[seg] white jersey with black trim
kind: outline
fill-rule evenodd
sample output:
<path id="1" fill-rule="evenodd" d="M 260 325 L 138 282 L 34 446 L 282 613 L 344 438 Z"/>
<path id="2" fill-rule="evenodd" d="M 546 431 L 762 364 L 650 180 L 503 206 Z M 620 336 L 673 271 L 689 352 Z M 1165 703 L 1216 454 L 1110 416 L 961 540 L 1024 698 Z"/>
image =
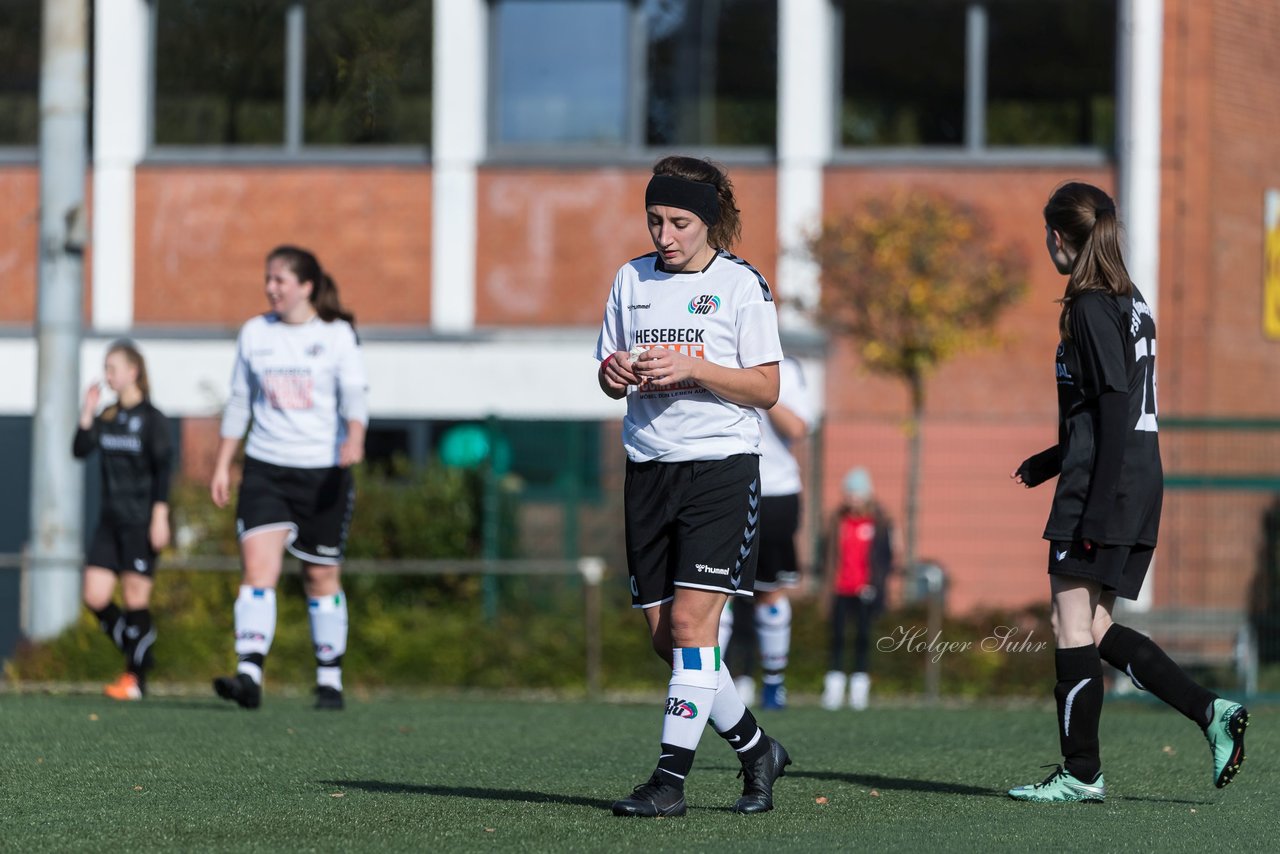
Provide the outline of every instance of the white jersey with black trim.
<path id="1" fill-rule="evenodd" d="M 776 310 L 767 281 L 756 270 L 741 259 L 721 249 L 702 270 L 675 274 L 662 269 L 656 252 L 627 262 L 617 273 L 608 300 L 595 354 L 600 362 L 614 352 L 663 347 L 734 369 L 781 361 L 783 357 L 778 331 Z M 630 387 L 627 391 L 628 408 L 623 425 L 623 444 L 633 462 L 713 460 L 744 453 L 758 454 L 760 439 L 759 413 L 755 408 L 726 401 L 693 381 L 660 388 Z"/>
<path id="2" fill-rule="evenodd" d="M 761 494 L 766 497 L 799 494 L 802 490 L 799 464 L 790 450 L 792 441 L 781 436 L 774 427 L 767 411 L 761 411 L 760 473 L 761 477 Z M 784 359 L 779 365 L 779 396 L 777 405 L 784 406 L 798 417 L 804 424 L 807 430 L 812 429 L 814 414 L 803 372 L 796 359 Z"/>
<path id="3" fill-rule="evenodd" d="M 351 325 L 341 319 L 328 322 L 315 318 L 303 324 L 287 324 L 272 312 L 250 319 L 239 332 L 230 396 L 222 419 L 221 434 L 224 438 L 241 438 L 253 420 L 245 450 L 248 456 L 268 463 L 298 468 L 325 468 L 337 465 L 339 449 L 346 437 L 348 419 L 368 423 L 364 400 L 367 378 L 357 338 Z"/>

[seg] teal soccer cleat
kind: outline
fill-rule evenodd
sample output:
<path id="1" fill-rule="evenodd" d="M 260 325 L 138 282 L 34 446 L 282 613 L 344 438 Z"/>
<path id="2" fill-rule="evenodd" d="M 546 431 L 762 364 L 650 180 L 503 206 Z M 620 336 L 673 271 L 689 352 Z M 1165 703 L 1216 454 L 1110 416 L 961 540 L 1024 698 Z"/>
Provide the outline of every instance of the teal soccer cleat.
<path id="1" fill-rule="evenodd" d="M 1059 765 L 1054 765 L 1055 770 L 1040 783 L 1017 787 L 1008 791 L 1008 795 L 1013 799 L 1038 803 L 1099 802 L 1105 801 L 1105 785 L 1101 772 L 1093 783 L 1082 782 Z"/>
<path id="2" fill-rule="evenodd" d="M 1222 699 L 1218 699 L 1213 702 L 1210 722 L 1204 731 L 1211 750 L 1214 766 L 1214 785 L 1220 789 L 1230 783 L 1239 771 L 1245 757 L 1244 735 L 1249 722 L 1249 713 L 1243 705 Z"/>

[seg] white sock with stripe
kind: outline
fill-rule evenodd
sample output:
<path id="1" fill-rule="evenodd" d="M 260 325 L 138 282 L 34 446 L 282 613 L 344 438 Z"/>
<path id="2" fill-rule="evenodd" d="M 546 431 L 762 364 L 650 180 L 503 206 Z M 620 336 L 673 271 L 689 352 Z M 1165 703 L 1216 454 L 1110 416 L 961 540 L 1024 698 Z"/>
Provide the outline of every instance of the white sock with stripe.
<path id="1" fill-rule="evenodd" d="M 342 659 L 347 647 L 348 629 L 348 612 L 345 594 L 341 590 L 336 594 L 310 598 L 308 603 L 311 630 L 317 666 L 316 684 L 342 691 Z"/>
<path id="2" fill-rule="evenodd" d="M 718 647 L 701 648 L 678 648 L 673 651 L 673 668 L 662 726 L 662 750 L 657 767 L 672 778 L 672 782 L 682 782 L 692 766 L 693 756 L 712 711 L 720 678 L 720 651 Z"/>

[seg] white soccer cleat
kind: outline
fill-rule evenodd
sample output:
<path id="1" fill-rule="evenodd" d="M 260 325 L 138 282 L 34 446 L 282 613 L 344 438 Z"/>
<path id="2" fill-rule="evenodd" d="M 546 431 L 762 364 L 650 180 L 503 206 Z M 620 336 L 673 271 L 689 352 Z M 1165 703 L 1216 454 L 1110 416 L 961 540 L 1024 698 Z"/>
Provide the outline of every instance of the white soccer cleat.
<path id="1" fill-rule="evenodd" d="M 860 672 L 852 674 L 849 684 L 849 701 L 852 708 L 856 710 L 864 710 L 868 707 L 869 701 L 870 678 L 868 674 Z"/>

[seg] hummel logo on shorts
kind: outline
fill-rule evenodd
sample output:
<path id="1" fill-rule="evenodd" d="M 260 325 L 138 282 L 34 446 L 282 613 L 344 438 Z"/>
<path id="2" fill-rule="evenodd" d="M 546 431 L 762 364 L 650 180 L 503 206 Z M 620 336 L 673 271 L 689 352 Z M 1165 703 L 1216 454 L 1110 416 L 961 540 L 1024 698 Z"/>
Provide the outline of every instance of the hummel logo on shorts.
<path id="1" fill-rule="evenodd" d="M 1066 558 L 1068 554 L 1068 550 L 1064 550 L 1055 552 L 1057 561 L 1061 561 Z"/>

